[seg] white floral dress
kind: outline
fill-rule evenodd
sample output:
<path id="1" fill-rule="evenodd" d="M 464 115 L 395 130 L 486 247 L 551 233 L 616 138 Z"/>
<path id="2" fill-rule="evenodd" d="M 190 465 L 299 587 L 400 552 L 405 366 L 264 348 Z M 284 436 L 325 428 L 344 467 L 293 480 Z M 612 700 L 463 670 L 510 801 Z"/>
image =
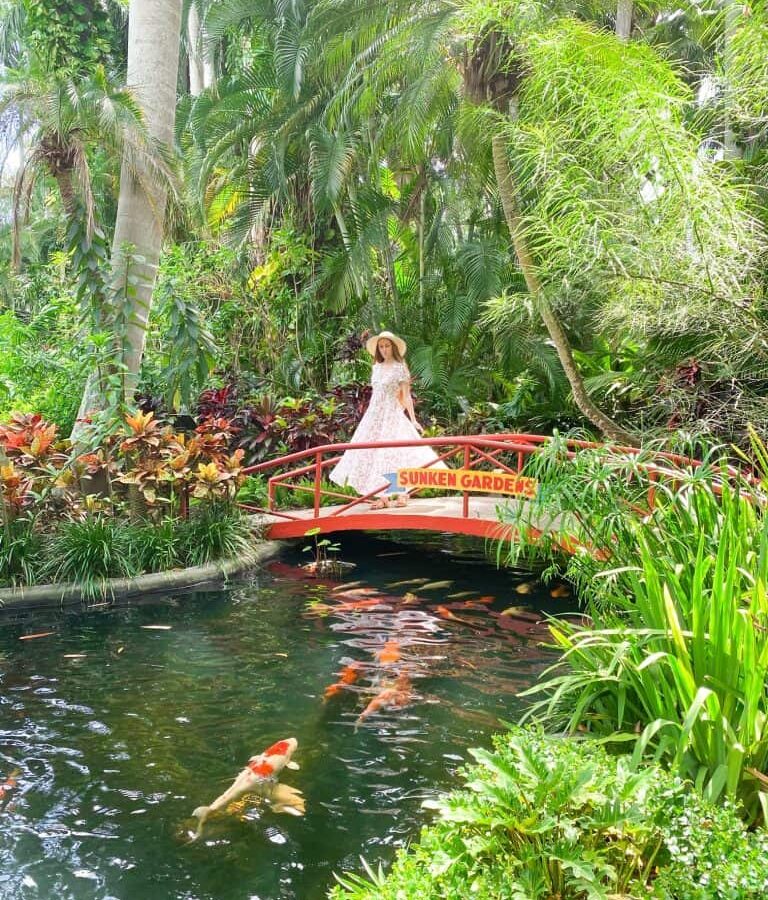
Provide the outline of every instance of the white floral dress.
<path id="1" fill-rule="evenodd" d="M 396 362 L 391 364 L 375 363 L 372 372 L 372 396 L 368 407 L 350 440 L 350 444 L 385 441 L 413 440 L 421 437 L 401 407 L 398 398 L 399 387 L 410 380 L 405 364 Z M 342 486 L 349 485 L 363 496 L 391 484 L 385 475 L 401 468 L 412 468 L 425 466 L 438 459 L 432 448 L 425 446 L 352 450 L 347 450 L 329 475 L 331 481 Z M 435 463 L 434 468 L 445 468 L 444 463 Z"/>

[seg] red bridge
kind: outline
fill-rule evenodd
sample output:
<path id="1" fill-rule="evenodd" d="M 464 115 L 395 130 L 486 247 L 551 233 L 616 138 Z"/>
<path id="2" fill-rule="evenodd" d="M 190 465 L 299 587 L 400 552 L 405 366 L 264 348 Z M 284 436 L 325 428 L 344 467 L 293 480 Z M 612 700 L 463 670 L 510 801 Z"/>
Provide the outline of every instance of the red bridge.
<path id="1" fill-rule="evenodd" d="M 541 452 L 552 438 L 525 434 L 500 434 L 489 436 L 443 436 L 406 442 L 400 441 L 351 444 L 331 444 L 305 450 L 247 468 L 246 474 L 268 476 L 268 500 L 266 508 L 242 503 L 244 510 L 262 515 L 268 539 L 301 537 L 314 528 L 325 533 L 353 530 L 422 530 L 458 533 L 498 539 L 509 533 L 509 527 L 500 523 L 498 510 L 501 505 L 525 502 L 516 498 L 498 495 L 477 495 L 468 490 L 436 497 L 419 498 L 427 489 L 418 487 L 410 490 L 408 506 L 371 510 L 370 503 L 388 488 L 383 488 L 364 496 L 351 496 L 328 482 L 324 476 L 338 461 L 343 451 L 424 445 L 434 449 L 439 461 L 456 468 L 476 470 L 480 473 L 504 473 L 517 476 L 524 472 L 526 459 Z M 585 449 L 597 448 L 604 445 L 575 440 L 563 441 L 570 458 Z M 694 461 L 670 454 L 658 453 L 654 459 L 697 465 Z M 616 452 L 636 457 L 641 451 L 635 448 L 613 447 Z M 653 463 L 643 463 L 648 472 L 664 470 Z"/>

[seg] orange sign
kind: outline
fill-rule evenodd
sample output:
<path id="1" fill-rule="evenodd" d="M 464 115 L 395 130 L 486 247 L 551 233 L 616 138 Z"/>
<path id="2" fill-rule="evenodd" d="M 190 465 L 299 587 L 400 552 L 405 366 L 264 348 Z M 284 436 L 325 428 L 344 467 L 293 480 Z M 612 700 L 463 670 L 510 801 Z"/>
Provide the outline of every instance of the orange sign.
<path id="1" fill-rule="evenodd" d="M 406 468 L 397 471 L 397 486 L 402 489 L 425 488 L 503 494 L 531 498 L 535 497 L 538 486 L 537 480 L 511 473 L 501 472 L 490 472 L 466 469 Z"/>

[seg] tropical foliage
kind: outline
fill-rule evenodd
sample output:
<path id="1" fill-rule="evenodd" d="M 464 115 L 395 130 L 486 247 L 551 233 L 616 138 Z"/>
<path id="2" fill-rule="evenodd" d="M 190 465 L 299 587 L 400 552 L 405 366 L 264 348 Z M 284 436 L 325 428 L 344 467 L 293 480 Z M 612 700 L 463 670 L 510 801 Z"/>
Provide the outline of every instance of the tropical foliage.
<path id="1" fill-rule="evenodd" d="M 585 606 L 581 614 L 550 622 L 562 658 L 533 692 L 531 716 L 586 741 L 583 745 L 516 730 L 478 759 L 464 790 L 438 804 L 441 818 L 412 853 L 401 853 L 391 878 L 344 876 L 349 896 L 759 897 L 765 895 L 764 831 L 747 834 L 737 817 L 760 829 L 768 812 L 768 548 L 765 489 L 768 376 L 766 274 L 768 215 L 768 3 L 709 0 L 688 4 L 498 0 L 132 0 L 0 0 L 0 583 L 76 579 L 97 595 L 105 578 L 235 556 L 252 538 L 235 505 L 263 506 L 265 483 L 242 475 L 247 464 L 349 437 L 369 399 L 365 338 L 384 327 L 404 334 L 421 419 L 435 433 L 583 430 L 647 450 L 579 451 L 556 435 L 528 467 L 541 484 L 537 500 L 509 517 L 521 539 L 504 560 L 544 559 L 572 579 Z"/>
<path id="2" fill-rule="evenodd" d="M 384 325 L 404 333 L 418 393 L 433 416 L 455 428 L 469 418 L 528 430 L 585 423 L 632 438 L 684 428 L 744 441 L 747 422 L 765 422 L 764 279 L 764 73 L 758 48 L 766 33 L 764 3 L 730 19 L 720 3 L 678 9 L 635 6 L 631 42 L 615 39 L 611 5 L 553 3 L 515 8 L 493 2 L 360 4 L 353 0 L 255 4 L 198 0 L 186 12 L 182 62 L 189 65 L 190 95 L 180 91 L 176 131 L 182 180 L 175 180 L 169 153 L 149 138 L 140 101 L 125 85 L 125 19 L 119 2 L 58 3 L 55 19 L 43 24 L 44 3 L 8 1 L 0 18 L 8 144 L 24 158 L 6 203 L 34 226 L 21 232 L 15 255 L 22 277 L 8 276 L 4 289 L 11 309 L 20 311 L 29 279 L 55 259 L 65 281 L 94 270 L 94 252 L 72 249 L 101 228 L 101 285 L 111 283 L 109 247 L 120 169 L 174 197 L 138 392 L 163 398 L 170 411 L 191 412 L 197 392 L 234 379 L 244 405 L 262 397 L 303 396 L 368 376 L 350 338 Z M 116 343 L 135 342 L 147 303 L 142 251 L 137 254 L 134 293 L 115 299 L 125 314 L 81 325 L 103 343 L 104 328 L 116 330 Z M 131 391 L 138 348 L 109 362 Z M 58 207 L 80 227 L 68 239 L 56 224 Z M 44 410 L 69 430 L 72 399 L 63 410 Z M 97 407 L 92 380 L 80 416 Z M 38 242 L 43 218 L 50 223 L 43 246 Z M 105 369 L 97 353 L 84 366 Z M 24 395 L 15 404 L 35 408 Z"/>
<path id="3" fill-rule="evenodd" d="M 554 620 L 549 628 L 563 657 L 533 693 L 545 696 L 532 710 L 554 727 L 588 731 L 634 748 L 635 755 L 664 759 L 712 800 L 740 799 L 750 819 L 766 819 L 765 771 L 768 767 L 768 670 L 768 645 L 765 628 L 768 575 L 765 565 L 768 531 L 761 489 L 730 472 L 724 459 L 715 455 L 700 465 L 681 467 L 671 460 L 659 467 L 646 459 L 597 451 L 569 459 L 563 443 L 555 441 L 532 467 L 541 479 L 541 494 L 532 507 L 542 509 L 557 522 L 539 550 L 559 555 L 566 536 L 575 554 L 565 565 L 587 603 L 588 621 Z"/>
<path id="4" fill-rule="evenodd" d="M 35 414 L 16 414 L 0 428 L 0 584 L 28 584 L 48 580 L 80 583 L 95 595 L 101 590 L 104 579 L 204 563 L 245 553 L 253 542 L 251 526 L 236 509 L 235 500 L 242 481 L 242 450 L 229 451 L 230 425 L 224 420 L 203 421 L 190 436 L 160 425 L 152 413 L 128 415 L 122 427 L 96 452 L 80 454 L 58 436 L 58 427 Z"/>
<path id="5" fill-rule="evenodd" d="M 530 900 L 558 897 L 569 900 L 645 896 L 659 898 L 758 898 L 764 894 L 768 881 L 765 835 L 747 832 L 732 806 L 718 807 L 690 792 L 683 781 L 655 767 L 633 767 L 626 757 L 615 759 L 594 741 L 577 742 L 551 738 L 517 728 L 496 738 L 494 751 L 471 750 L 476 763 L 463 773 L 464 787 L 425 806 L 438 810 L 438 822 L 423 829 L 419 842 L 408 850 L 400 851 L 389 875 L 368 868 L 367 877 L 347 874 L 338 877 L 341 886 L 330 894 L 337 900 L 399 900 L 403 897 L 456 900 L 468 895 L 489 900 L 501 897 Z"/>

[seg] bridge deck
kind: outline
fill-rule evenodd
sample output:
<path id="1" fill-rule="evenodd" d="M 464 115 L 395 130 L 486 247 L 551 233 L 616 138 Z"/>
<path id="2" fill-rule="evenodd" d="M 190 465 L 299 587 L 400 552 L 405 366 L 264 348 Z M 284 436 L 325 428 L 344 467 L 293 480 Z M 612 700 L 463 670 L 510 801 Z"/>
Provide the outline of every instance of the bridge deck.
<path id="1" fill-rule="evenodd" d="M 289 519 L 282 516 L 263 514 L 255 517 L 256 522 L 266 528 L 267 537 L 277 539 L 303 536 L 309 529 L 318 528 L 324 533 L 353 530 L 421 530 L 467 534 L 488 538 L 499 538 L 508 533 L 508 527 L 499 523 L 498 507 L 514 508 L 519 501 L 498 496 L 471 496 L 469 500 L 468 517 L 463 517 L 463 498 L 459 496 L 444 496 L 427 499 L 411 498 L 407 506 L 375 510 L 358 505 L 344 511 L 343 505 L 322 507 L 316 519 L 313 509 L 291 510 L 289 514 L 297 518 Z"/>

